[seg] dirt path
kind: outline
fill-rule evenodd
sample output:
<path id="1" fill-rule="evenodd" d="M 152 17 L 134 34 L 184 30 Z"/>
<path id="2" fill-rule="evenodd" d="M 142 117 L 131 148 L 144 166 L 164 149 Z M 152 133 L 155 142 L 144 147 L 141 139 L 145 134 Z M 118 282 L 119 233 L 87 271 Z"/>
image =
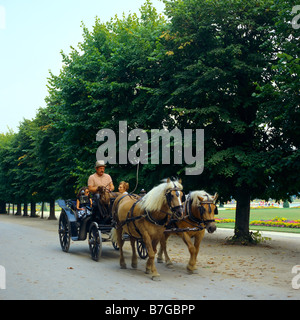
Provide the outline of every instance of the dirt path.
<path id="1" fill-rule="evenodd" d="M 221 298 L 218 288 L 222 282 L 230 292 L 235 293 L 232 298 L 236 298 L 239 291 L 248 293 L 242 298 L 257 299 L 300 299 L 300 289 L 297 290 L 292 288 L 292 280 L 295 274 L 292 274 L 292 268 L 296 265 L 300 265 L 300 235 L 295 235 L 280 233 L 276 233 L 262 234 L 273 239 L 255 246 L 247 246 L 225 245 L 225 238 L 232 235 L 233 231 L 228 229 L 218 229 L 213 235 L 206 234 L 201 246 L 197 264 L 199 272 L 195 275 L 188 276 L 185 269 L 189 256 L 187 248 L 180 238 L 174 236 L 169 239 L 168 247 L 170 257 L 174 264 L 174 270 L 169 270 L 164 266 L 158 264 L 163 280 L 167 277 L 172 281 L 193 281 L 201 278 L 207 280 L 204 285 L 206 288 L 199 287 L 199 299 L 207 297 L 205 290 L 212 290 L 212 285 L 214 285 L 217 299 Z M 51 232 L 57 233 L 58 221 L 49 221 L 45 219 L 14 216 L 10 215 L 0 215 L 0 221 L 28 226 Z M 127 262 L 129 266 L 130 248 L 129 243 L 126 243 L 125 248 L 128 252 L 127 257 Z M 112 263 L 116 270 L 118 261 L 115 261 L 115 253 Z M 105 243 L 102 245 L 111 247 L 111 243 Z M 212 291 L 210 291 L 210 298 L 214 297 Z M 124 270 L 132 275 L 133 271 Z M 230 299 L 230 296 L 224 296 L 224 299 Z M 73 243 L 70 247 L 78 245 Z M 140 261 L 141 266 L 145 261 Z M 143 266 L 138 267 L 143 271 Z M 152 286 L 150 279 L 149 286 Z M 84 244 L 88 247 L 87 243 Z M 298 282 L 300 286 L 300 280 Z"/>

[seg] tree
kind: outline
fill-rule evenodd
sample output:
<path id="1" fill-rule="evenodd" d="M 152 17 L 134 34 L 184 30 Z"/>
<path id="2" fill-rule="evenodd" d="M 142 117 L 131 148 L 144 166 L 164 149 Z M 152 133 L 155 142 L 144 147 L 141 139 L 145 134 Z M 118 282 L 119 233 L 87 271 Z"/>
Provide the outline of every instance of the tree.
<path id="1" fill-rule="evenodd" d="M 272 8 L 278 12 L 274 19 L 274 30 L 275 36 L 269 40 L 268 45 L 273 47 L 276 58 L 272 65 L 270 81 L 267 83 L 258 83 L 259 92 L 257 96 L 265 101 L 260 109 L 259 117 L 263 119 L 266 130 L 265 138 L 269 143 L 269 164 L 268 172 L 270 176 L 271 182 L 268 189 L 270 197 L 291 201 L 291 196 L 299 194 L 300 186 L 299 174 L 300 170 L 300 99 L 299 95 L 300 57 L 300 50 L 299 45 L 300 37 L 299 30 L 293 28 L 291 23 L 296 14 L 291 11 L 294 4 L 292 1 L 283 1 L 281 2 L 275 2 Z"/>
<path id="2" fill-rule="evenodd" d="M 9 183 L 9 178 L 8 173 L 11 167 L 10 159 L 10 155 L 12 151 L 11 146 L 13 140 L 15 135 L 11 129 L 7 134 L 0 134 L 0 160 L 1 158 L 0 165 L 0 214 L 2 213 L 6 213 L 6 203 L 8 203 L 12 196 L 12 189 Z"/>
<path id="3" fill-rule="evenodd" d="M 280 158 L 283 154 L 282 144 L 273 146 L 273 142 L 268 139 L 265 120 L 261 115 L 266 98 L 258 95 L 257 84 L 266 85 L 272 77 L 272 66 L 277 62 L 273 19 L 278 15 L 278 8 L 273 7 L 274 1 L 263 0 L 233 1 L 223 1 L 191 0 L 187 1 L 166 1 L 166 12 L 171 22 L 170 31 L 164 34 L 165 51 L 164 64 L 169 68 L 163 72 L 168 74 L 161 86 L 170 92 L 166 105 L 172 106 L 171 111 L 179 128 L 203 128 L 205 132 L 205 172 L 199 177 L 186 177 L 185 184 L 192 188 L 202 187 L 217 190 L 225 201 L 233 196 L 237 201 L 235 235 L 236 239 L 251 240 L 249 230 L 250 198 L 270 196 L 269 192 L 278 173 L 270 171 L 272 151 L 277 152 Z M 279 171 L 280 176 L 284 178 L 285 172 Z M 291 152 L 290 145 L 284 152 Z M 289 194 L 287 188 L 284 194 Z"/>
<path id="4" fill-rule="evenodd" d="M 96 152 L 99 145 L 95 138 L 99 129 L 108 128 L 118 133 L 119 121 L 128 120 L 128 131 L 138 127 L 146 130 L 155 127 L 162 127 L 166 113 L 162 107 L 159 98 L 152 95 L 151 88 L 158 85 L 160 74 L 157 69 L 155 61 L 151 60 L 151 56 L 157 45 L 158 39 L 165 27 L 166 22 L 147 1 L 140 11 L 140 18 L 135 14 L 131 14 L 127 17 L 116 18 L 107 23 L 103 23 L 97 18 L 91 32 L 83 25 L 83 40 L 78 49 L 73 48 L 69 56 L 62 53 L 64 66 L 58 76 L 51 74 L 49 80 L 49 95 L 47 99 L 47 113 L 49 118 L 54 117 L 52 127 L 59 132 L 60 136 L 55 143 L 58 148 L 59 160 L 57 164 L 62 178 L 73 176 L 74 185 L 75 189 L 87 183 L 88 176 L 92 173 Z M 130 164 L 127 165 L 116 165 L 109 170 L 115 178 L 129 181 L 132 186 L 136 180 L 135 167 Z M 154 173 L 152 169 L 146 167 L 141 169 Z M 154 177 L 157 181 L 157 173 Z M 148 186 L 152 182 L 148 180 Z"/>

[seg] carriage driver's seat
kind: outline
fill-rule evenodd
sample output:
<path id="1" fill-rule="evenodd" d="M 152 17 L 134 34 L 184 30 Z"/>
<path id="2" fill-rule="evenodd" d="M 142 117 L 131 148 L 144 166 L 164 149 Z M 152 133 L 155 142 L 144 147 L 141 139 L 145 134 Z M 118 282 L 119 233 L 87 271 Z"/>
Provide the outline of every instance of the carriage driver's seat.
<path id="1" fill-rule="evenodd" d="M 110 223 L 111 218 L 109 213 L 109 209 L 108 206 L 102 205 L 100 202 L 100 198 L 99 198 L 96 196 L 94 196 L 93 199 L 93 208 L 97 207 L 96 208 L 98 209 L 96 215 L 97 217 L 98 215 L 99 220 L 105 223 Z"/>

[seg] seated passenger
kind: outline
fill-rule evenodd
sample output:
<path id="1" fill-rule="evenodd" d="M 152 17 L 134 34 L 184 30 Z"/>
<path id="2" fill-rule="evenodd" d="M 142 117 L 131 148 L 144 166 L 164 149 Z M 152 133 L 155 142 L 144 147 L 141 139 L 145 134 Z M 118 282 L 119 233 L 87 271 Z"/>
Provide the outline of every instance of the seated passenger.
<path id="1" fill-rule="evenodd" d="M 77 197 L 76 206 L 79 220 L 91 214 L 92 203 L 92 199 L 90 198 L 89 197 L 89 191 L 88 187 L 82 187 L 79 191 Z"/>
<path id="2" fill-rule="evenodd" d="M 118 191 L 123 194 L 128 194 L 128 192 L 127 192 L 129 189 L 129 184 L 127 182 L 123 181 L 121 181 L 118 188 Z"/>

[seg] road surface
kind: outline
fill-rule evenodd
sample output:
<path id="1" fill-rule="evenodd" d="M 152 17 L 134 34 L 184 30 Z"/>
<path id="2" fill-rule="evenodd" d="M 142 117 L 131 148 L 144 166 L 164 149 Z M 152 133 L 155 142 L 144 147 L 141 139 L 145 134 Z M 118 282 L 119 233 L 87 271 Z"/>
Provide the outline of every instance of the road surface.
<path id="1" fill-rule="evenodd" d="M 6 269 L 6 290 L 0 290 L 0 300 L 8 300 L 12 299 L 23 300 L 35 299 L 44 300 L 78 299 L 91 300 L 95 299 L 124 300 L 159 300 L 164 299 L 168 300 L 231 299 L 300 299 L 300 290 L 296 290 L 291 287 L 292 276 L 291 271 L 293 266 L 300 263 L 299 246 L 300 238 L 288 236 L 286 241 L 294 246 L 287 248 L 275 243 L 273 248 L 270 244 L 260 248 L 246 248 L 235 256 L 234 250 L 241 250 L 232 248 L 235 246 L 225 246 L 222 241 L 230 231 L 219 230 L 213 235 L 206 234 L 198 261 L 199 273 L 192 275 L 187 274 L 185 267 L 188 255 L 186 247 L 179 238 L 172 237 L 169 247 L 176 266 L 170 270 L 163 264 L 156 264 L 161 276 L 161 282 L 152 281 L 150 277 L 144 273 L 146 262 L 140 259 L 137 270 L 130 269 L 130 259 L 131 255 L 129 243 L 126 244 L 126 254 L 128 270 L 120 270 L 118 261 L 119 253 L 113 249 L 111 243 L 104 243 L 102 257 L 98 263 L 91 260 L 87 241 L 81 242 L 72 242 L 69 253 L 62 252 L 58 239 L 57 228 L 57 222 L 29 218 L 0 215 L 0 264 Z M 286 270 L 286 274 L 282 281 L 280 277 L 282 272 L 277 276 L 273 273 L 267 282 L 267 276 L 272 270 L 268 266 L 264 268 L 263 260 L 268 252 L 273 260 L 279 258 L 284 263 L 281 270 Z M 252 265 L 257 257 L 262 276 L 254 273 L 257 267 Z M 253 250 L 262 250 L 259 257 Z M 291 252 L 288 256 L 291 261 L 287 261 L 287 249 Z M 233 269 L 238 262 L 241 269 Z M 285 256 L 281 257 L 281 249 Z"/>

